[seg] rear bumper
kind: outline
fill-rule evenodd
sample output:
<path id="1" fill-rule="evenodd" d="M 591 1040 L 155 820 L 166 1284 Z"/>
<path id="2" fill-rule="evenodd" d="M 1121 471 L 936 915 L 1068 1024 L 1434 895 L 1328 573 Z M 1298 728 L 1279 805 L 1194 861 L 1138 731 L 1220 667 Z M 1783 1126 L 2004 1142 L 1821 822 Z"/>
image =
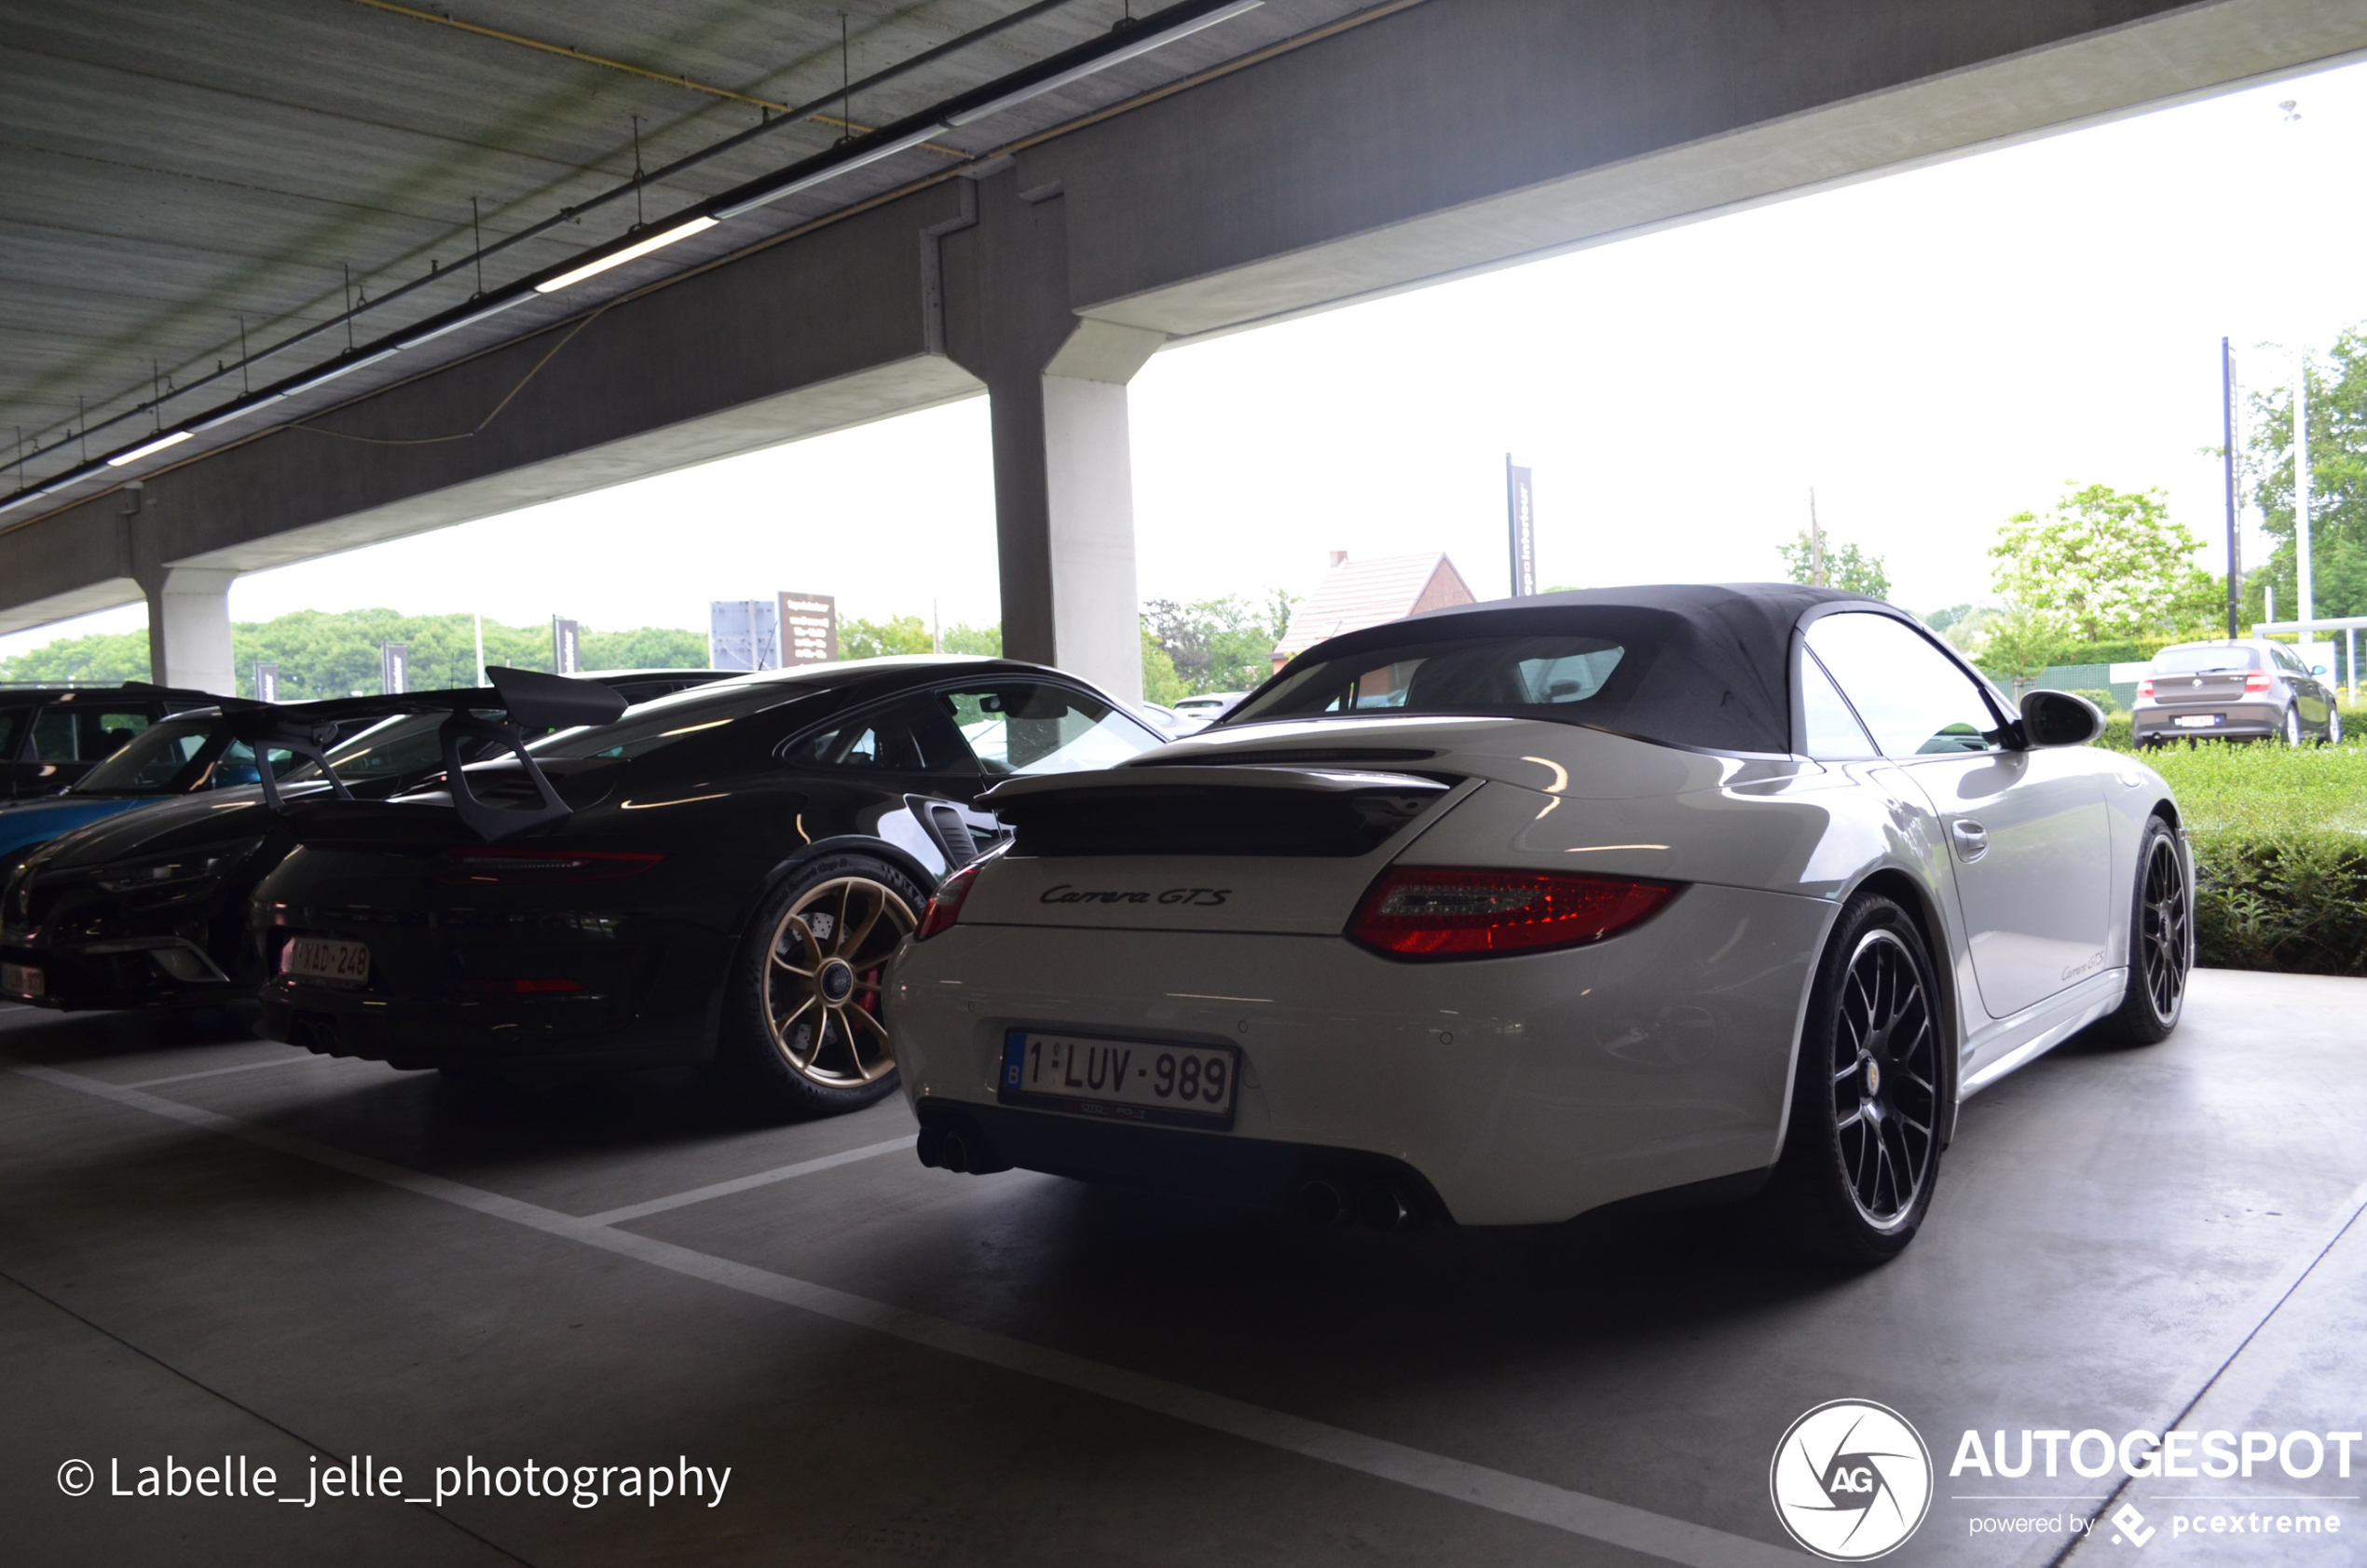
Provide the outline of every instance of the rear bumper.
<path id="1" fill-rule="evenodd" d="M 120 1009 L 245 1000 L 251 988 L 231 982 L 220 964 L 198 944 L 176 935 L 62 948 L 0 943 L 0 962 L 40 971 L 43 980 L 41 996 L 0 989 L 0 1000 L 66 1011 Z"/>
<path id="2" fill-rule="evenodd" d="M 2141 702 L 2132 712 L 2132 737 L 2141 742 L 2189 739 L 2260 739 L 2282 734 L 2285 708 L 2280 702 L 2233 702 L 2215 704 L 2164 704 Z M 2179 717 L 2204 717 L 2217 716 L 2221 721 L 2208 726 L 2181 726 L 2176 722 Z"/>
<path id="3" fill-rule="evenodd" d="M 643 931 L 625 940 L 552 937 L 486 941 L 481 933 L 430 931 L 417 925 L 369 927 L 289 920 L 267 932 L 264 956 L 274 970 L 286 936 L 301 933 L 363 941 L 373 951 L 372 977 L 362 987 L 338 986 L 273 975 L 260 989 L 260 1034 L 327 1055 L 379 1060 L 403 1068 L 530 1065 L 609 1070 L 706 1059 L 712 1056 L 716 1000 L 731 943 L 687 928 L 662 934 Z M 578 991 L 514 996 L 466 994 L 467 975 L 486 974 L 572 977 L 583 988 Z"/>
<path id="4" fill-rule="evenodd" d="M 896 1033 L 903 1084 L 924 1125 L 970 1123 L 997 1159 L 1057 1174 L 1224 1191 L 1266 1201 L 1346 1160 L 1354 1172 L 1407 1171 L 1445 1216 L 1467 1225 L 1553 1222 L 1627 1197 L 1766 1168 L 1777 1152 L 1810 966 L 1834 907 L 1827 900 L 1696 884 L 1647 924 L 1596 948 L 1462 963 L 1418 964 L 1389 961 L 1336 937 L 963 925 L 901 952 L 888 975 L 887 1019 Z M 995 1087 L 1005 1033 L 1016 1027 L 1239 1047 L 1244 1065 L 1232 1133 L 1128 1125 L 1000 1103 Z"/>

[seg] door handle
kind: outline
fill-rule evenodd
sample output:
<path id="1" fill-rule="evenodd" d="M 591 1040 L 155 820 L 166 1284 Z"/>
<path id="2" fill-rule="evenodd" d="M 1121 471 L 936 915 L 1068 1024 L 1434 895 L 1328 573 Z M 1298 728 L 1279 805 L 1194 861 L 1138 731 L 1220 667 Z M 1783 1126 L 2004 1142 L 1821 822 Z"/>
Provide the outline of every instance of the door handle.
<path id="1" fill-rule="evenodd" d="M 1951 833 L 1959 857 L 1967 864 L 1977 862 L 1986 853 L 1988 847 L 1988 836 L 1985 827 L 1977 822 L 1968 819 L 1959 819 L 1951 824 Z"/>

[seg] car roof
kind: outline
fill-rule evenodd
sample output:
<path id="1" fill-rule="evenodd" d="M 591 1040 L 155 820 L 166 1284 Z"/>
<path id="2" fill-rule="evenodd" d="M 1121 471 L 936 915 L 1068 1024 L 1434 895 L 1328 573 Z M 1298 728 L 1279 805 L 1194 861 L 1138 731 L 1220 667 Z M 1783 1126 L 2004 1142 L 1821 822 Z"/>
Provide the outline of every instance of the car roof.
<path id="1" fill-rule="evenodd" d="M 1276 679 L 1313 662 L 1437 639 L 1586 634 L 1649 639 L 1656 649 L 1649 670 L 1639 670 L 1628 692 L 1600 722 L 1647 740 L 1723 753 L 1789 755 L 1792 746 L 1790 689 L 1791 644 L 1794 632 L 1819 615 L 1842 609 L 1881 613 L 1914 629 L 1961 667 L 1964 662 L 1901 609 L 1868 595 L 1792 583 L 1763 583 L 1666 584 L 1563 592 L 1434 610 L 1334 636 L 1302 652 Z M 1234 724 L 1242 710 L 1237 707 L 1217 723 Z"/>

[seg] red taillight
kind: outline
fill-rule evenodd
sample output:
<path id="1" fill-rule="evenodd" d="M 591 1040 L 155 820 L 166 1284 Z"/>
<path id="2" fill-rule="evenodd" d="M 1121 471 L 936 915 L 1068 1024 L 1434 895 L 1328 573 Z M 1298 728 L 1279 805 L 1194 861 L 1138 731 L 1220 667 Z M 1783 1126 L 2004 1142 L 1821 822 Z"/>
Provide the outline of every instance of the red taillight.
<path id="1" fill-rule="evenodd" d="M 2155 695 L 2155 681 L 2150 677 L 2145 677 L 2137 684 L 2136 694 L 2139 699 L 2151 700 Z"/>
<path id="2" fill-rule="evenodd" d="M 2273 680 L 2272 673 L 2265 671 L 2253 671 L 2247 675 L 2245 683 L 2246 693 L 2262 692 L 2269 690 Z"/>
<path id="3" fill-rule="evenodd" d="M 1390 956 L 1416 959 L 1445 959 L 1500 955 L 1569 947 L 1601 940 L 1648 918 L 1677 891 L 1669 883 L 1593 875 L 1400 867 L 1386 871 L 1366 893 L 1348 928 L 1349 939 Z"/>
<path id="4" fill-rule="evenodd" d="M 981 866 L 977 863 L 960 869 L 942 883 L 929 902 L 915 934 L 915 940 L 926 940 L 957 924 L 961 909 Z"/>
<path id="5" fill-rule="evenodd" d="M 446 848 L 437 879 L 449 884 L 484 884 L 514 885 L 618 879 L 642 874 L 658 865 L 664 856 L 653 853 L 474 846 Z"/>

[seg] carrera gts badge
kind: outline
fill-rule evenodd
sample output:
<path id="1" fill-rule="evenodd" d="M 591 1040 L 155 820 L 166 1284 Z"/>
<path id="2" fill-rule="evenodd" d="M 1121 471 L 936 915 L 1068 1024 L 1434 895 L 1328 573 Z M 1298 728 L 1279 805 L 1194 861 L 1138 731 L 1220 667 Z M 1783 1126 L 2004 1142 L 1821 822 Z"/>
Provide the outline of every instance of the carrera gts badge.
<path id="1" fill-rule="evenodd" d="M 1152 904 L 1211 907 L 1225 905 L 1232 889 L 1172 888 L 1154 893 L 1145 890 L 1079 890 L 1069 884 L 1059 884 L 1039 894 L 1039 903 L 1048 905 L 1092 904 L 1142 906 Z"/>

